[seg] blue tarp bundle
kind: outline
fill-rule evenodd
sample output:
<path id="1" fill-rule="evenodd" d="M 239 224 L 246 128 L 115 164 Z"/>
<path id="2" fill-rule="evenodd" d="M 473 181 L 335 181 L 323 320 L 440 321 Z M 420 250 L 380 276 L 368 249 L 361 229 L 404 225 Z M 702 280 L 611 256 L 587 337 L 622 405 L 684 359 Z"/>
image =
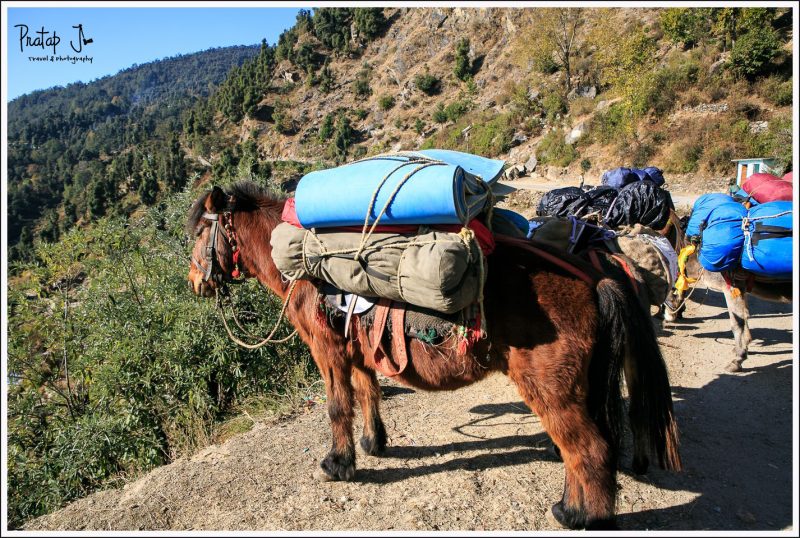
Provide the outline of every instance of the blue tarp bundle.
<path id="1" fill-rule="evenodd" d="M 729 270 L 738 265 L 744 244 L 744 233 L 742 229 L 742 219 L 747 215 L 747 209 L 742 205 L 725 196 L 729 199 L 718 204 L 707 214 L 706 225 L 701 234 L 701 246 L 698 256 L 699 263 L 707 270 L 716 272 Z"/>
<path id="2" fill-rule="evenodd" d="M 379 223 L 385 225 L 420 224 L 465 224 L 482 211 L 489 197 L 489 188 L 499 177 L 505 162 L 448 150 L 425 150 L 387 155 L 382 155 L 330 169 L 311 172 L 305 175 L 298 184 L 295 195 L 295 202 L 298 219 L 304 228 L 363 225 L 369 210 L 369 224 L 375 221 L 383 208 L 387 208 Z M 370 204 L 376 194 L 371 211 Z"/>
<path id="3" fill-rule="evenodd" d="M 719 204 L 734 201 L 729 195 L 720 193 L 709 193 L 698 197 L 693 206 L 692 212 L 686 228 L 686 235 L 690 237 L 695 236 L 699 236 L 705 227 L 709 215 L 714 208 Z"/>
<path id="4" fill-rule="evenodd" d="M 793 225 L 792 202 L 786 201 L 776 201 L 760 204 L 750 209 L 747 216 L 744 249 L 741 259 L 742 268 L 757 274 L 774 278 L 789 279 L 792 275 L 792 264 L 793 246 L 792 235 Z"/>
<path id="5" fill-rule="evenodd" d="M 628 184 L 638 180 L 638 176 L 631 171 L 631 169 L 624 167 L 620 167 L 605 172 L 602 176 L 601 183 L 618 189 L 623 187 Z"/>
<path id="6" fill-rule="evenodd" d="M 602 176 L 601 181 L 603 185 L 608 185 L 618 189 L 636 181 L 649 180 L 661 187 L 665 182 L 662 171 L 656 167 L 647 167 L 643 169 L 620 167 L 605 172 Z"/>
<path id="7" fill-rule="evenodd" d="M 738 267 L 761 276 L 779 279 L 789 279 L 792 275 L 792 229 L 792 202 L 779 201 L 754 205 L 749 209 L 727 194 L 711 193 L 699 197 L 695 203 L 686 231 L 687 236 L 701 236 L 701 244 L 697 259 L 706 270 L 717 272 L 734 269 Z"/>

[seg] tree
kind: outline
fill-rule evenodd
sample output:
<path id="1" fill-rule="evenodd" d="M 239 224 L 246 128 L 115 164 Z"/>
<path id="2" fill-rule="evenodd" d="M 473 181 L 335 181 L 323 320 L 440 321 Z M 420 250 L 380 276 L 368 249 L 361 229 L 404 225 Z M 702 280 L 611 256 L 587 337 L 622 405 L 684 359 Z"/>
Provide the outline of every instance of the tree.
<path id="1" fill-rule="evenodd" d="M 137 191 L 143 204 L 148 205 L 152 205 L 156 200 L 160 189 L 156 175 L 149 160 L 146 156 L 142 161 L 141 180 Z"/>
<path id="2" fill-rule="evenodd" d="M 711 14 L 709 9 L 699 8 L 671 8 L 663 11 L 660 16 L 661 26 L 666 36 L 674 43 L 682 43 L 687 47 L 692 47 L 701 42 L 706 35 L 708 35 L 710 28 Z"/>
<path id="3" fill-rule="evenodd" d="M 161 173 L 162 179 L 169 192 L 177 192 L 185 187 L 187 178 L 186 169 L 184 160 L 185 154 L 180 145 L 177 135 L 174 134 L 170 136 L 169 145 L 169 150 L 163 161 Z"/>
<path id="4" fill-rule="evenodd" d="M 334 124 L 334 119 L 333 114 L 328 113 L 324 118 L 319 130 L 319 140 L 322 142 L 328 142 L 333 134 Z"/>
<path id="5" fill-rule="evenodd" d="M 730 65 L 734 72 L 750 80 L 754 79 L 769 72 L 771 68 L 770 62 L 780 53 L 780 43 L 776 33 L 771 27 L 756 27 L 739 38 L 731 49 Z"/>
<path id="6" fill-rule="evenodd" d="M 338 119 L 333 144 L 333 148 L 336 155 L 340 160 L 344 160 L 347 154 L 347 151 L 353 141 L 353 137 L 354 133 L 351 126 L 349 118 L 345 115 L 341 114 Z"/>
<path id="7" fill-rule="evenodd" d="M 532 15 L 531 28 L 536 30 L 527 33 L 523 40 L 523 46 L 539 65 L 550 63 L 565 74 L 564 83 L 567 94 L 572 88 L 572 81 L 573 61 L 581 42 L 585 25 L 585 16 L 582 8 L 538 8 L 531 11 Z"/>
<path id="8" fill-rule="evenodd" d="M 366 41 L 370 41 L 379 35 L 386 23 L 386 19 L 383 13 L 383 8 L 353 8 L 353 21 L 359 37 Z"/>
<path id="9" fill-rule="evenodd" d="M 469 59 L 470 43 L 469 38 L 461 38 L 457 44 L 456 49 L 454 73 L 459 80 L 466 81 L 472 74 L 472 70 L 471 63 Z"/>

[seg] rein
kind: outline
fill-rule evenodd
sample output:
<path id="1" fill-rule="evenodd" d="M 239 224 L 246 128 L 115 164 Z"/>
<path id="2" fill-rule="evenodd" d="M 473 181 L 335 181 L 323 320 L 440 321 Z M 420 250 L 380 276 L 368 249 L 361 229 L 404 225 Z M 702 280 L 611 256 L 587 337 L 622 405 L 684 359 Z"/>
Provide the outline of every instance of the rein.
<path id="1" fill-rule="evenodd" d="M 233 218 L 233 197 L 229 197 L 227 208 L 221 213 L 204 212 L 202 218 L 209 220 L 212 224 L 210 243 L 204 249 L 205 268 L 193 255 L 190 261 L 203 273 L 203 282 L 214 281 L 219 285 L 215 288 L 216 305 L 226 330 L 231 340 L 239 346 L 249 349 L 258 349 L 267 344 L 278 344 L 287 342 L 297 334 L 296 328 L 285 338 L 274 340 L 274 336 L 285 316 L 286 310 L 296 285 L 296 281 L 292 281 L 277 320 L 268 336 L 255 343 L 247 343 L 236 337 L 228 325 L 222 298 L 231 295 L 226 285 L 244 283 L 245 279 L 238 280 L 240 276 L 248 276 L 241 269 L 239 257 L 241 252 Z M 219 232 L 220 215 L 222 219 L 222 226 L 225 232 L 225 237 L 231 248 L 232 253 L 233 269 L 229 278 L 221 269 L 216 246 Z M 231 312 L 236 325 L 250 337 L 259 339 L 244 329 L 239 321 L 231 301 Z"/>

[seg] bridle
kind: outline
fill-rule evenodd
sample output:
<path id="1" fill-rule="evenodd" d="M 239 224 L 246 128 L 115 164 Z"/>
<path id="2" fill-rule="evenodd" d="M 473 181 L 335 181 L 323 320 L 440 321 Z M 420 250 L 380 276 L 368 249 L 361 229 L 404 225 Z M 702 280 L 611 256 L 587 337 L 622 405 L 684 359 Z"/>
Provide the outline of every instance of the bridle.
<path id="1" fill-rule="evenodd" d="M 224 314 L 223 297 L 227 297 L 230 303 L 231 296 L 226 284 L 239 284 L 245 282 L 245 278 L 238 278 L 247 274 L 241 268 L 239 259 L 240 251 L 236 230 L 234 226 L 233 215 L 234 198 L 231 196 L 225 209 L 220 213 L 204 212 L 201 217 L 211 222 L 210 242 L 204 247 L 203 258 L 206 263 L 205 267 L 192 255 L 191 260 L 194 265 L 203 275 L 203 282 L 213 281 L 220 285 L 216 289 L 217 307 L 228 335 L 235 343 L 248 349 L 257 349 L 267 344 L 276 344 L 288 342 L 298 333 L 296 329 L 286 337 L 278 339 L 272 339 L 283 320 L 290 299 L 295 288 L 296 281 L 292 281 L 277 320 L 272 330 L 267 337 L 256 343 L 244 342 L 235 336 L 229 326 Z M 231 249 L 233 266 L 230 276 L 223 272 L 219 262 L 216 245 L 221 221 L 224 235 Z M 231 308 L 236 325 L 252 338 L 257 338 L 248 332 L 240 323 L 231 304 Z"/>
<path id="2" fill-rule="evenodd" d="M 203 212 L 202 217 L 212 223 L 209 243 L 204 248 L 205 267 L 193 256 L 191 258 L 192 262 L 203 275 L 203 282 L 213 281 L 221 285 L 229 283 L 240 283 L 244 280 L 235 280 L 244 273 L 240 268 L 239 258 L 240 250 L 233 221 L 232 199 L 229 199 L 229 204 L 222 213 Z M 225 231 L 225 237 L 232 251 L 232 259 L 234 267 L 231 273 L 230 277 L 223 272 L 218 259 L 216 246 L 220 227 L 220 220 L 222 220 L 222 226 Z"/>

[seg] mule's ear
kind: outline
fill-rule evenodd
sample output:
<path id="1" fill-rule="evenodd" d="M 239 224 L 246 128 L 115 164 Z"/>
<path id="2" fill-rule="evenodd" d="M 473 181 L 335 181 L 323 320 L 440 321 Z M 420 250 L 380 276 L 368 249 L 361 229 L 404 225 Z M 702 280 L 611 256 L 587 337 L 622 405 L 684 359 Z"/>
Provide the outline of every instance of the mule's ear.
<path id="1" fill-rule="evenodd" d="M 224 209 L 226 197 L 224 192 L 219 186 L 215 186 L 207 198 L 206 197 L 205 206 L 208 213 L 218 213 Z"/>

